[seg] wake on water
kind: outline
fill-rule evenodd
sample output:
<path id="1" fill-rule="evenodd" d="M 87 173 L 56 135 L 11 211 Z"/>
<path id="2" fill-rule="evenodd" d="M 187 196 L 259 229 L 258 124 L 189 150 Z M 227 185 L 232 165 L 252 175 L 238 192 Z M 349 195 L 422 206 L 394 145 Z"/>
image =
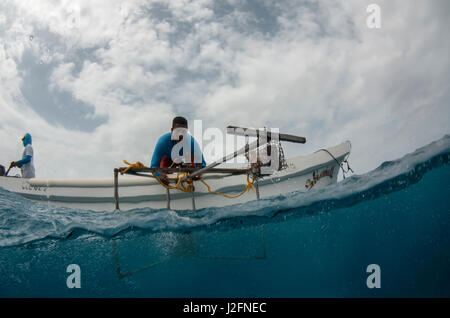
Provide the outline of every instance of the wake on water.
<path id="1" fill-rule="evenodd" d="M 176 231 L 185 232 L 200 229 L 224 230 L 233 227 L 282 221 L 286 219 L 346 207 L 403 189 L 418 182 L 424 174 L 433 169 L 448 164 L 450 155 L 450 134 L 397 160 L 385 162 L 371 172 L 361 175 L 354 175 L 336 184 L 319 190 L 299 191 L 247 203 L 218 208 L 207 208 L 193 212 L 189 210 L 185 211 L 142 209 L 119 212 L 98 212 L 57 207 L 33 202 L 13 193 L 0 189 L 0 247 L 16 246 L 44 239 L 62 239 L 70 236 L 76 238 L 78 234 L 88 232 L 103 236 L 110 237 L 125 231 L 143 231 L 147 232 Z"/>

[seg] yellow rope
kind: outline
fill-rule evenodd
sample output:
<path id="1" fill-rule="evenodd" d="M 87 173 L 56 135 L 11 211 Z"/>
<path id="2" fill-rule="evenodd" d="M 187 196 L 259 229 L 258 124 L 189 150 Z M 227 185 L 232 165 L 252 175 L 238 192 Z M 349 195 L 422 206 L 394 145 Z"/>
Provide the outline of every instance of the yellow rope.
<path id="1" fill-rule="evenodd" d="M 236 198 L 242 195 L 246 192 L 250 193 L 250 191 L 254 191 L 254 185 L 255 179 L 252 175 L 252 180 L 250 180 L 250 176 L 248 174 L 247 177 L 247 185 L 245 189 L 241 192 L 236 195 L 227 195 L 227 194 L 211 190 L 211 188 L 201 177 L 200 180 L 207 188 L 209 192 L 214 194 L 224 196 L 224 197 L 232 199 L 232 198 Z"/>
<path id="2" fill-rule="evenodd" d="M 191 192 L 195 190 L 193 183 L 191 182 L 193 181 L 188 179 L 184 181 L 182 181 L 185 177 L 189 175 L 188 173 L 179 173 L 177 177 L 177 181 L 175 185 L 174 186 L 168 185 L 161 181 L 161 179 L 153 173 L 153 177 L 164 187 L 167 189 L 177 189 L 184 192 Z"/>
<path id="3" fill-rule="evenodd" d="M 161 179 L 153 173 L 153 177 L 166 189 L 175 189 L 179 190 L 183 192 L 191 192 L 195 190 L 192 179 L 183 180 L 190 175 L 188 172 L 178 173 L 176 180 L 176 185 L 168 185 L 161 181 Z M 214 194 L 223 196 L 227 198 L 236 198 L 242 195 L 246 192 L 254 191 L 254 184 L 256 180 L 254 176 L 252 176 L 252 180 L 250 180 L 250 175 L 247 175 L 247 184 L 244 190 L 236 195 L 228 195 L 224 193 L 213 191 L 210 186 L 201 178 L 198 180 L 203 183 L 207 188 L 209 192 Z M 140 162 L 132 164 L 124 160 L 123 162 L 129 166 L 121 172 L 121 175 L 125 174 L 128 171 L 133 168 L 148 168 Z"/>
<path id="4" fill-rule="evenodd" d="M 140 162 L 137 162 L 133 164 L 130 163 L 125 160 L 123 160 L 124 163 L 128 165 L 129 165 L 126 169 L 121 172 L 120 171 L 121 175 L 122 175 L 129 171 L 130 169 L 135 168 L 148 168 L 145 165 Z"/>

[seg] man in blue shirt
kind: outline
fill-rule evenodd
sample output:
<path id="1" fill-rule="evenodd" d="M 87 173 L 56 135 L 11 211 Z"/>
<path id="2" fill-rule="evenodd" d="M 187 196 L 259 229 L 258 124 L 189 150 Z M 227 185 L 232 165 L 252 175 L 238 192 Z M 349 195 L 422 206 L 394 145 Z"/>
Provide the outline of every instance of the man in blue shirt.
<path id="1" fill-rule="evenodd" d="M 178 166 L 183 164 L 187 164 L 196 168 L 207 166 L 199 145 L 188 131 L 188 123 L 186 119 L 178 116 L 173 119 L 171 132 L 167 133 L 160 137 L 157 143 L 152 157 L 151 166 L 153 168 L 166 168 Z M 164 183 L 168 184 L 169 180 L 166 173 L 155 173 Z"/>

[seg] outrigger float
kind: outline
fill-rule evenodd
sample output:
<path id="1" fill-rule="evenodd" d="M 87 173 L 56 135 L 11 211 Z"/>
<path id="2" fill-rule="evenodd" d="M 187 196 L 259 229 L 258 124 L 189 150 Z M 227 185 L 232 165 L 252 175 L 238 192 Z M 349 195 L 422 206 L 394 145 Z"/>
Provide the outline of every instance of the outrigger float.
<path id="1" fill-rule="evenodd" d="M 227 133 L 257 138 L 254 142 L 248 143 L 241 149 L 203 168 L 178 167 L 174 168 L 148 168 L 139 163 L 114 169 L 114 177 L 102 179 L 52 179 L 40 178 L 26 179 L 14 177 L 0 177 L 0 187 L 32 200 L 57 206 L 97 211 L 129 210 L 139 208 L 183 210 L 224 206 L 251 201 L 296 191 L 320 188 L 337 182 L 338 175 L 340 168 L 344 174 L 350 170 L 347 160 L 351 150 L 351 143 L 347 141 L 333 147 L 322 149 L 308 155 L 285 159 L 280 141 L 299 143 L 306 143 L 306 138 L 292 135 L 271 133 L 264 130 L 246 129 L 229 125 Z M 217 168 L 217 166 L 240 155 L 244 155 L 248 158 L 256 155 L 256 160 L 244 168 Z M 278 163 L 275 168 L 263 170 L 271 163 L 262 164 L 259 155 L 263 148 L 269 153 L 274 152 L 278 158 Z M 167 173 L 171 183 L 167 186 L 155 175 L 156 171 Z M 123 177 L 119 179 L 119 175 L 128 175 Z"/>

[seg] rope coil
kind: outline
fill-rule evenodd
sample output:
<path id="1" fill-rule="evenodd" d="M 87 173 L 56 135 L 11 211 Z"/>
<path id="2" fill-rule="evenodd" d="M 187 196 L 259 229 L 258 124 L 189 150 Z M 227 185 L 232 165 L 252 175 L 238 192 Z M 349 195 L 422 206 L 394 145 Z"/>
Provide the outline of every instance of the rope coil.
<path id="1" fill-rule="evenodd" d="M 169 185 L 164 183 L 159 177 L 152 173 L 152 177 L 156 179 L 164 188 L 169 189 L 175 189 L 186 193 L 195 191 L 195 187 L 191 178 L 189 178 L 190 173 L 188 172 L 177 173 L 177 178 L 174 178 L 171 180 L 176 182 L 175 185 Z M 256 180 L 255 176 L 247 174 L 247 184 L 244 190 L 239 193 L 235 195 L 230 195 L 216 191 L 212 190 L 210 185 L 205 182 L 200 176 L 198 180 L 203 183 L 206 187 L 209 193 L 220 195 L 224 197 L 232 199 L 237 198 L 247 192 L 255 191 L 254 184 Z M 122 175 L 126 173 L 133 168 L 148 168 L 140 162 L 132 164 L 124 160 L 123 162 L 129 166 L 119 173 Z"/>

